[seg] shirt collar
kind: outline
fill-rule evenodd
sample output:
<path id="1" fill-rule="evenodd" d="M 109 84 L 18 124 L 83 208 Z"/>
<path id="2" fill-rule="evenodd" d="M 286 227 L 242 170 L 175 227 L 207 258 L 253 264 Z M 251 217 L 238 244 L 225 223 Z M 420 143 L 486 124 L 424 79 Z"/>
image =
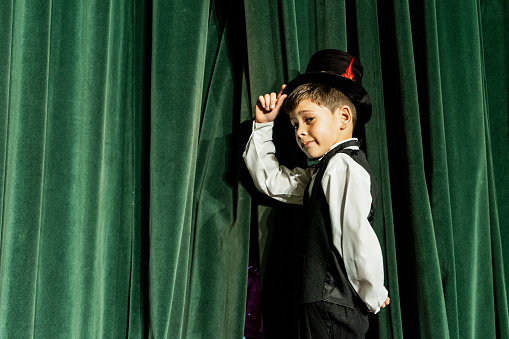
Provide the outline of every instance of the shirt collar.
<path id="1" fill-rule="evenodd" d="M 350 139 L 346 139 L 332 145 L 330 149 L 321 157 L 318 159 L 320 160 L 328 153 L 335 148 L 340 145 L 346 142 L 351 141 L 358 141 L 358 138 L 348 138 Z M 350 148 L 359 149 L 358 146 L 350 146 L 346 148 Z"/>

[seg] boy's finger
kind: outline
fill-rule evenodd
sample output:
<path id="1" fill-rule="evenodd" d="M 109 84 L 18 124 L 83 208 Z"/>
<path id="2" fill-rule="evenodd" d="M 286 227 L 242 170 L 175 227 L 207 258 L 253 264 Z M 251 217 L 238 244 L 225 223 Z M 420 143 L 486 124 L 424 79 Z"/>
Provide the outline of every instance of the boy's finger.
<path id="1" fill-rule="evenodd" d="M 282 106 L 285 99 L 286 99 L 287 95 L 288 94 L 285 94 L 281 96 L 277 99 L 276 107 L 278 107 L 278 108 Z"/>
<path id="2" fill-rule="evenodd" d="M 259 102 L 261 107 L 265 109 L 265 101 L 264 96 L 262 96 L 260 95 L 258 99 Z"/>
<path id="3" fill-rule="evenodd" d="M 265 98 L 265 104 L 264 106 L 265 110 L 268 110 L 270 106 L 270 94 L 265 94 L 264 100 Z"/>
<path id="4" fill-rule="evenodd" d="M 286 84 L 283 84 L 281 88 L 279 93 L 278 94 L 277 98 L 279 99 L 281 96 L 286 86 Z"/>
<path id="5" fill-rule="evenodd" d="M 272 110 L 275 106 L 277 98 L 276 93 L 272 92 L 270 95 L 270 107 Z"/>

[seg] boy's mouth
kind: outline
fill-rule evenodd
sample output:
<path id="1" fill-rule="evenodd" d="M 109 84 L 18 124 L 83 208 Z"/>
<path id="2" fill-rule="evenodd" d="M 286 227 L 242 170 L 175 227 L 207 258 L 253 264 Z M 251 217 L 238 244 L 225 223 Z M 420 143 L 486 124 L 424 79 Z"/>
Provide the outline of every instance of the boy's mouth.
<path id="1" fill-rule="evenodd" d="M 302 142 L 302 148 L 307 148 L 315 141 L 308 141 L 306 142 Z"/>

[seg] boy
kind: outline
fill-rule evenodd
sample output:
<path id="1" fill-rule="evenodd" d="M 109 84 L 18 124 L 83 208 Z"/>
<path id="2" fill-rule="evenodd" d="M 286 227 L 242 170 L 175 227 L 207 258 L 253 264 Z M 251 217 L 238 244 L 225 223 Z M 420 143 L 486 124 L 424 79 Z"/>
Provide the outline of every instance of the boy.
<path id="1" fill-rule="evenodd" d="M 352 137 L 354 126 L 366 123 L 371 117 L 371 104 L 367 93 L 362 86 L 362 65 L 348 53 L 337 50 L 324 50 L 313 55 L 305 72 L 282 88 L 278 95 L 274 93 L 259 97 L 256 107 L 256 116 L 252 134 L 244 153 L 244 158 L 256 186 L 262 192 L 280 201 L 304 205 L 305 213 L 302 225 L 296 225 L 295 262 L 288 264 L 295 268 L 294 276 L 287 278 L 298 281 L 296 296 L 298 318 L 295 322 L 298 338 L 363 338 L 368 329 L 367 311 L 376 313 L 390 303 L 384 284 L 381 248 L 372 227 L 376 187 L 358 140 Z M 311 159 L 320 159 L 318 167 L 305 169 L 297 168 L 292 170 L 280 165 L 274 155 L 275 149 L 272 140 L 273 122 L 284 104 L 293 126 L 297 143 L 303 152 Z"/>

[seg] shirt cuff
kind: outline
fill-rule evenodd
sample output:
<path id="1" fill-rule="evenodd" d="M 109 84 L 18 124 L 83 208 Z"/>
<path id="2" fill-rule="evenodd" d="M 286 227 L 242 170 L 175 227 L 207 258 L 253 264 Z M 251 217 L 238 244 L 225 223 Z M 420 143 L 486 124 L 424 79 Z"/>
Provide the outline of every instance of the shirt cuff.
<path id="1" fill-rule="evenodd" d="M 272 141 L 272 134 L 274 123 L 275 122 L 261 123 L 256 123 L 254 120 L 253 125 L 253 135 L 258 141 L 264 143 L 262 142 Z"/>
<path id="2" fill-rule="evenodd" d="M 253 121 L 253 130 L 257 130 L 265 128 L 272 128 L 274 126 L 274 122 L 260 123 L 255 122 L 257 121 Z"/>
<path id="3" fill-rule="evenodd" d="M 377 309 L 372 310 L 374 314 L 376 314 L 380 311 L 381 307 L 385 302 L 388 296 L 388 292 L 386 288 L 384 287 L 383 286 L 384 292 L 380 296 L 376 298 L 378 304 L 376 308 Z"/>

